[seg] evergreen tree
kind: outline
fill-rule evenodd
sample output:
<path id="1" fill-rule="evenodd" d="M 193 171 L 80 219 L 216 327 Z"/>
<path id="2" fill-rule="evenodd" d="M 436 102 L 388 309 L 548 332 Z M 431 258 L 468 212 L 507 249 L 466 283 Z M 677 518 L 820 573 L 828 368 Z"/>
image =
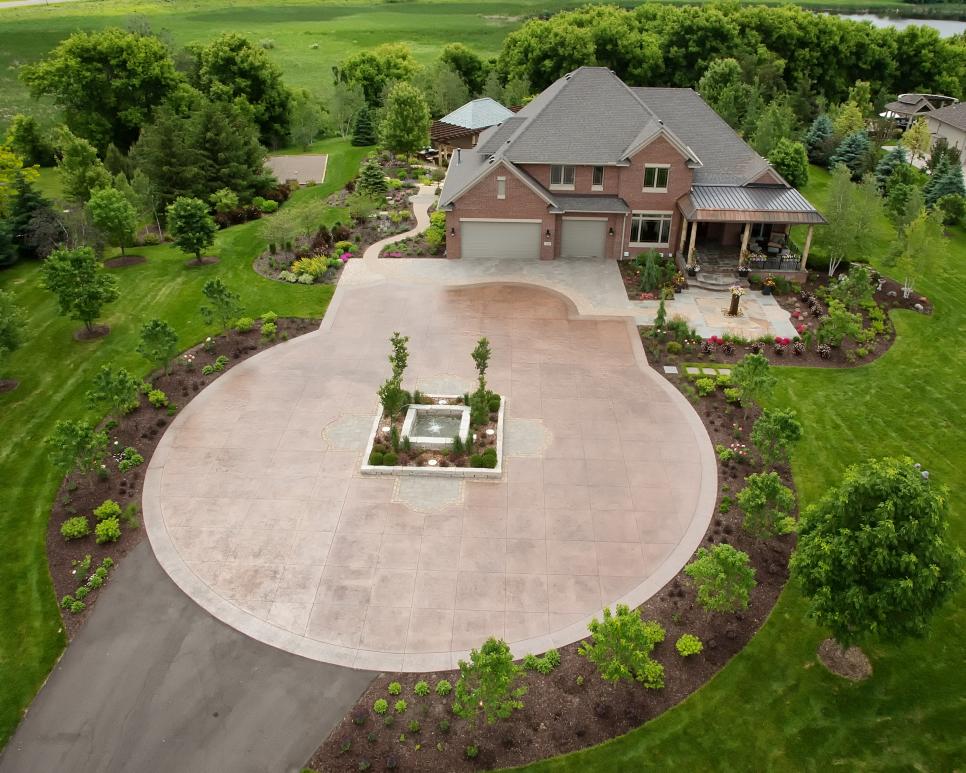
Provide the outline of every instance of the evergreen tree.
<path id="1" fill-rule="evenodd" d="M 50 142 L 40 129 L 36 119 L 31 116 L 17 114 L 11 121 L 6 137 L 6 144 L 12 150 L 28 165 L 51 166 L 55 163 L 54 150 Z"/>
<path id="2" fill-rule="evenodd" d="M 856 131 L 846 136 L 829 159 L 829 167 L 841 164 L 849 169 L 853 180 L 860 180 L 867 169 L 871 145 L 867 134 L 863 131 Z"/>
<path id="3" fill-rule="evenodd" d="M 242 201 L 248 201 L 271 182 L 271 178 L 264 170 L 265 151 L 259 142 L 258 128 L 250 114 L 233 103 L 214 101 L 201 101 L 193 110 L 188 123 L 189 142 L 201 152 L 202 179 L 197 194 L 199 198 L 206 199 L 218 190 L 229 188 L 237 193 Z"/>
<path id="4" fill-rule="evenodd" d="M 388 186 L 382 169 L 374 159 L 370 158 L 366 162 L 363 167 L 357 185 L 357 189 L 361 192 L 372 197 L 377 197 L 384 196 L 388 190 Z"/>
<path id="5" fill-rule="evenodd" d="M 889 181 L 893 173 L 899 165 L 905 164 L 907 160 L 906 154 L 904 149 L 901 145 L 896 147 L 884 156 L 882 158 L 876 166 L 875 173 L 877 185 L 880 191 L 885 192 Z"/>
<path id="6" fill-rule="evenodd" d="M 30 259 L 39 257 L 35 244 L 31 241 L 30 224 L 34 217 L 42 212 L 51 212 L 50 202 L 44 198 L 29 180 L 22 174 L 16 178 L 14 195 L 10 202 L 8 220 L 9 233 L 16 246 L 15 256 L 12 262 L 18 259 Z"/>
<path id="7" fill-rule="evenodd" d="M 942 174 L 937 177 L 932 178 L 924 191 L 925 203 L 932 208 L 940 198 L 947 195 L 966 196 L 966 189 L 961 165 L 956 163 L 948 163 Z"/>
<path id="8" fill-rule="evenodd" d="M 834 132 L 834 128 L 831 120 L 827 114 L 820 114 L 812 123 L 804 138 L 804 142 L 808 156 L 809 162 L 825 166 L 828 162 L 828 149 L 831 143 Z"/>
<path id="9" fill-rule="evenodd" d="M 939 197 L 931 195 L 933 191 L 939 183 L 950 167 L 950 163 L 943 155 L 939 160 L 934 168 L 933 168 L 929 177 L 923 188 L 923 194 L 925 202 L 928 205 L 930 201 L 934 201 Z"/>
<path id="10" fill-rule="evenodd" d="M 751 144 L 759 154 L 767 157 L 778 144 L 780 140 L 790 137 L 794 128 L 795 117 L 783 98 L 778 98 L 770 102 L 758 118 Z"/>
<path id="11" fill-rule="evenodd" d="M 0 268 L 15 264 L 19 258 L 18 249 L 18 241 L 14 239 L 13 228 L 9 220 L 4 219 L 0 219 Z"/>
<path id="12" fill-rule="evenodd" d="M 352 146 L 368 146 L 376 144 L 377 140 L 375 129 L 371 112 L 368 106 L 364 105 L 357 113 L 354 121 L 351 142 Z"/>
<path id="13" fill-rule="evenodd" d="M 180 196 L 191 196 L 201 191 L 203 175 L 203 150 L 194 146 L 189 140 L 188 118 L 180 116 L 170 107 L 159 111 L 153 123 L 144 128 L 138 141 L 134 146 L 131 153 L 139 170 L 149 178 L 157 193 L 159 207 L 163 208 Z"/>

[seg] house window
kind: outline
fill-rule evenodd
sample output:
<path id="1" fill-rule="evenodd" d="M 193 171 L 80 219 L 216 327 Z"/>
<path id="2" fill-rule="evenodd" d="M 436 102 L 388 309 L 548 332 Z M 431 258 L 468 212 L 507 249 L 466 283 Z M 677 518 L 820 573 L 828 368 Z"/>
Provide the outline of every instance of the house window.
<path id="1" fill-rule="evenodd" d="M 497 177 L 497 199 L 506 199 L 506 177 Z"/>
<path id="2" fill-rule="evenodd" d="M 644 177 L 643 190 L 654 192 L 667 192 L 669 172 L 669 167 L 665 165 L 661 166 L 655 165 L 646 165 L 644 171 Z"/>
<path id="3" fill-rule="evenodd" d="M 575 167 L 570 165 L 553 165 L 551 168 L 551 177 L 550 184 L 554 187 L 573 187 L 575 179 Z"/>
<path id="4" fill-rule="evenodd" d="M 633 213 L 631 222 L 630 242 L 634 244 L 643 244 L 657 246 L 669 244 L 672 213 Z"/>
<path id="5" fill-rule="evenodd" d="M 593 166 L 592 188 L 595 190 L 600 190 L 603 188 L 604 176 L 604 166 Z"/>

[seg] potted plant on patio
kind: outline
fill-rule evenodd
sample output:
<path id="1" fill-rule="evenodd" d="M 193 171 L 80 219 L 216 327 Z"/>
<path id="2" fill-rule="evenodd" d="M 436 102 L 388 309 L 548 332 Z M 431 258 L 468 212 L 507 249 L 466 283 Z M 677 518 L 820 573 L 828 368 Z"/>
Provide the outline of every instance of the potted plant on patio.
<path id="1" fill-rule="evenodd" d="M 737 272 L 739 277 L 745 278 L 750 274 L 750 269 L 747 263 L 741 263 L 738 267 Z"/>
<path id="2" fill-rule="evenodd" d="M 770 274 L 763 279 L 761 291 L 763 295 L 771 295 L 776 284 L 775 278 Z"/>
<path id="3" fill-rule="evenodd" d="M 687 266 L 687 272 L 689 276 L 694 277 L 699 273 L 701 269 L 699 264 L 695 263 L 696 264 L 691 264 Z"/>
<path id="4" fill-rule="evenodd" d="M 731 300 L 727 315 L 731 317 L 735 317 L 739 316 L 739 307 L 740 299 L 745 293 L 745 289 L 741 286 L 736 284 L 730 288 L 731 296 Z"/>
<path id="5" fill-rule="evenodd" d="M 675 276 L 673 280 L 674 293 L 681 293 L 686 285 L 686 280 L 683 274 L 682 275 L 679 271 Z"/>

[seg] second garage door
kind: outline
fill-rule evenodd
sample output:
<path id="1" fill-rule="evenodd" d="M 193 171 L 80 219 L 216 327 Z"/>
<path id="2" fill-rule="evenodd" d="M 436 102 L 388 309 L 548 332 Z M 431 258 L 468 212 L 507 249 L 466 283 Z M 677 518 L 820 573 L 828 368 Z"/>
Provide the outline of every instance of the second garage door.
<path id="1" fill-rule="evenodd" d="M 478 222 L 474 221 L 461 221 L 461 258 L 492 258 L 539 259 L 540 251 L 540 222 L 506 220 Z"/>
<path id="2" fill-rule="evenodd" d="M 600 257 L 604 256 L 605 236 L 607 221 L 602 219 L 579 219 L 563 218 L 561 256 L 566 257 Z"/>

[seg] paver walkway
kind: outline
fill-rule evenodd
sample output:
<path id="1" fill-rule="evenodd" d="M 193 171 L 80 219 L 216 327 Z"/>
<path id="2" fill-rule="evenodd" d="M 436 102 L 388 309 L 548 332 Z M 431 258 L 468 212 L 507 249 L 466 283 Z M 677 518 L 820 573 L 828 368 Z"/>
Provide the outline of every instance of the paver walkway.
<path id="1" fill-rule="evenodd" d="M 399 281 L 375 284 L 341 283 L 321 330 L 259 354 L 222 376 L 189 404 L 167 430 L 146 474 L 144 521 L 160 563 L 184 590 L 213 615 L 261 641 L 318 660 L 371 669 L 426 671 L 448 668 L 489 635 L 505 638 L 519 656 L 582 639 L 588 619 L 616 601 L 639 604 L 674 576 L 699 544 L 712 514 L 716 485 L 713 449 L 689 403 L 644 363 L 639 339 L 631 322 L 574 319 L 571 305 L 553 293 L 531 287 L 456 288 Z M 394 329 L 410 336 L 409 388 L 469 390 L 474 380 L 471 351 L 479 335 L 487 335 L 495 352 L 488 376 L 491 387 L 507 397 L 506 476 L 501 482 L 465 482 L 361 477 L 358 469 L 377 405 L 376 389 L 387 374 L 388 338 Z M 368 261 L 354 261 L 346 268 L 349 275 Z"/>
<path id="2" fill-rule="evenodd" d="M 258 642 L 218 622 L 180 591 L 159 567 L 148 544 L 143 542 L 119 564 L 88 621 L 59 661 L 0 757 L 0 773 L 222 773 L 298 772 L 328 731 L 342 718 L 370 682 L 373 674 L 306 660 Z"/>

